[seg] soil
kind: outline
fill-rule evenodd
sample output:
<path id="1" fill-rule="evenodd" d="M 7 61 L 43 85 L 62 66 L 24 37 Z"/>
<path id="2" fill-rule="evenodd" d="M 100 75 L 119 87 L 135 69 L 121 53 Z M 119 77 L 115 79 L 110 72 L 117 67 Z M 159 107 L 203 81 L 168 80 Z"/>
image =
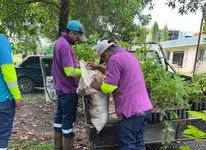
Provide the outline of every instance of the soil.
<path id="1" fill-rule="evenodd" d="M 12 139 L 18 143 L 22 143 L 24 141 L 29 141 L 27 140 L 33 141 L 37 143 L 48 143 L 48 141 L 53 141 L 53 122 L 54 114 L 56 110 L 56 101 L 45 102 L 44 96 L 43 92 L 39 92 L 32 94 L 24 96 L 24 97 L 30 101 L 35 101 L 35 103 L 25 104 L 21 109 L 16 111 L 16 117 L 14 122 L 14 126 L 11 138 Z M 76 150 L 91 150 L 89 139 L 85 122 L 84 112 L 82 108 L 83 107 L 78 107 L 77 112 L 77 118 L 76 122 L 74 126 L 74 131 L 76 135 L 74 144 Z M 192 149 L 205 150 L 205 145 L 198 143 L 195 141 L 188 141 L 186 142 L 182 142 L 178 145 L 190 145 Z M 21 148 L 18 149 L 21 150 Z"/>
<path id="2" fill-rule="evenodd" d="M 46 143 L 53 140 L 53 127 L 52 129 L 53 124 L 54 112 L 55 114 L 56 106 L 55 101 L 47 102 L 47 104 L 44 100 L 44 102 L 39 102 L 35 104 L 30 104 L 24 105 L 21 109 L 16 111 L 16 117 L 14 122 L 14 126 L 12 134 L 11 139 L 15 140 L 18 144 L 24 141 L 29 140 L 33 141 L 37 143 Z M 88 138 L 88 136 L 84 120 L 83 108 L 78 107 L 77 112 L 77 120 L 74 126 L 76 126 L 75 127 L 74 131 L 76 135 L 75 137 L 75 141 L 74 145 L 76 150 L 90 150 L 90 146 Z"/>

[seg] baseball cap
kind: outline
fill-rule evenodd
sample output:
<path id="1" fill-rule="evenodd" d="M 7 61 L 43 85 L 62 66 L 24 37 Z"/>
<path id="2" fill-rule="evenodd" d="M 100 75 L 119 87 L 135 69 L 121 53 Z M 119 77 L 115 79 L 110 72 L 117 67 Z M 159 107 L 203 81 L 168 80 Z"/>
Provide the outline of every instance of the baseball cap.
<path id="1" fill-rule="evenodd" d="M 67 25 L 67 29 L 71 31 L 76 32 L 78 33 L 78 37 L 81 42 L 86 42 L 87 40 L 84 34 L 84 28 L 82 24 L 77 20 L 72 20 L 70 21 L 69 21 Z"/>
<path id="2" fill-rule="evenodd" d="M 106 51 L 108 47 L 112 45 L 116 45 L 115 44 L 107 40 L 103 40 L 99 42 L 98 42 L 96 46 L 95 45 L 97 55 L 100 56 L 104 53 L 105 49 Z"/>

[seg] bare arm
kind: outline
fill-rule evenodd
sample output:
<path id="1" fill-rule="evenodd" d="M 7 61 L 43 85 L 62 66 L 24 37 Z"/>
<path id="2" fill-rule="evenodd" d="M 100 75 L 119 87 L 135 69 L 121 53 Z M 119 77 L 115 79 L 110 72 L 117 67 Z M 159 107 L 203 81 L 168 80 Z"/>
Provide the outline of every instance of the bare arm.
<path id="1" fill-rule="evenodd" d="M 88 63 L 87 66 L 89 69 L 93 70 L 97 70 L 101 72 L 103 74 L 105 74 L 105 67 L 103 66 L 92 63 Z"/>

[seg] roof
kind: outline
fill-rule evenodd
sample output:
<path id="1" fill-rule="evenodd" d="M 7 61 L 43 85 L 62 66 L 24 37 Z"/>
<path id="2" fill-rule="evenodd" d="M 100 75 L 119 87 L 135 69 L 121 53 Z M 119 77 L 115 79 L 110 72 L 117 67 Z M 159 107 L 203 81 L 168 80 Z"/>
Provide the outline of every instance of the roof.
<path id="1" fill-rule="evenodd" d="M 165 41 L 159 43 L 161 44 L 163 48 L 172 48 L 176 47 L 191 46 L 196 46 L 198 42 L 198 36 L 193 36 L 195 37 L 183 38 L 175 40 Z M 205 41 L 206 36 L 202 36 L 200 41 L 200 45 L 202 44 L 206 44 L 206 39 Z"/>

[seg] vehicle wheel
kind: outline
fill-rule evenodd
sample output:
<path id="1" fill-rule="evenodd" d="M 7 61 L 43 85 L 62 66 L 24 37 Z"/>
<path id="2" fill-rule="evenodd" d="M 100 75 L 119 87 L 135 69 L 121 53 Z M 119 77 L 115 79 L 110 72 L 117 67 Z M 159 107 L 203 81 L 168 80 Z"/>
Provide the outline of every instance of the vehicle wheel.
<path id="1" fill-rule="evenodd" d="M 22 93 L 29 93 L 33 92 L 34 88 L 34 84 L 32 80 L 31 79 L 26 77 L 23 77 L 18 80 L 18 85 L 21 92 Z"/>

